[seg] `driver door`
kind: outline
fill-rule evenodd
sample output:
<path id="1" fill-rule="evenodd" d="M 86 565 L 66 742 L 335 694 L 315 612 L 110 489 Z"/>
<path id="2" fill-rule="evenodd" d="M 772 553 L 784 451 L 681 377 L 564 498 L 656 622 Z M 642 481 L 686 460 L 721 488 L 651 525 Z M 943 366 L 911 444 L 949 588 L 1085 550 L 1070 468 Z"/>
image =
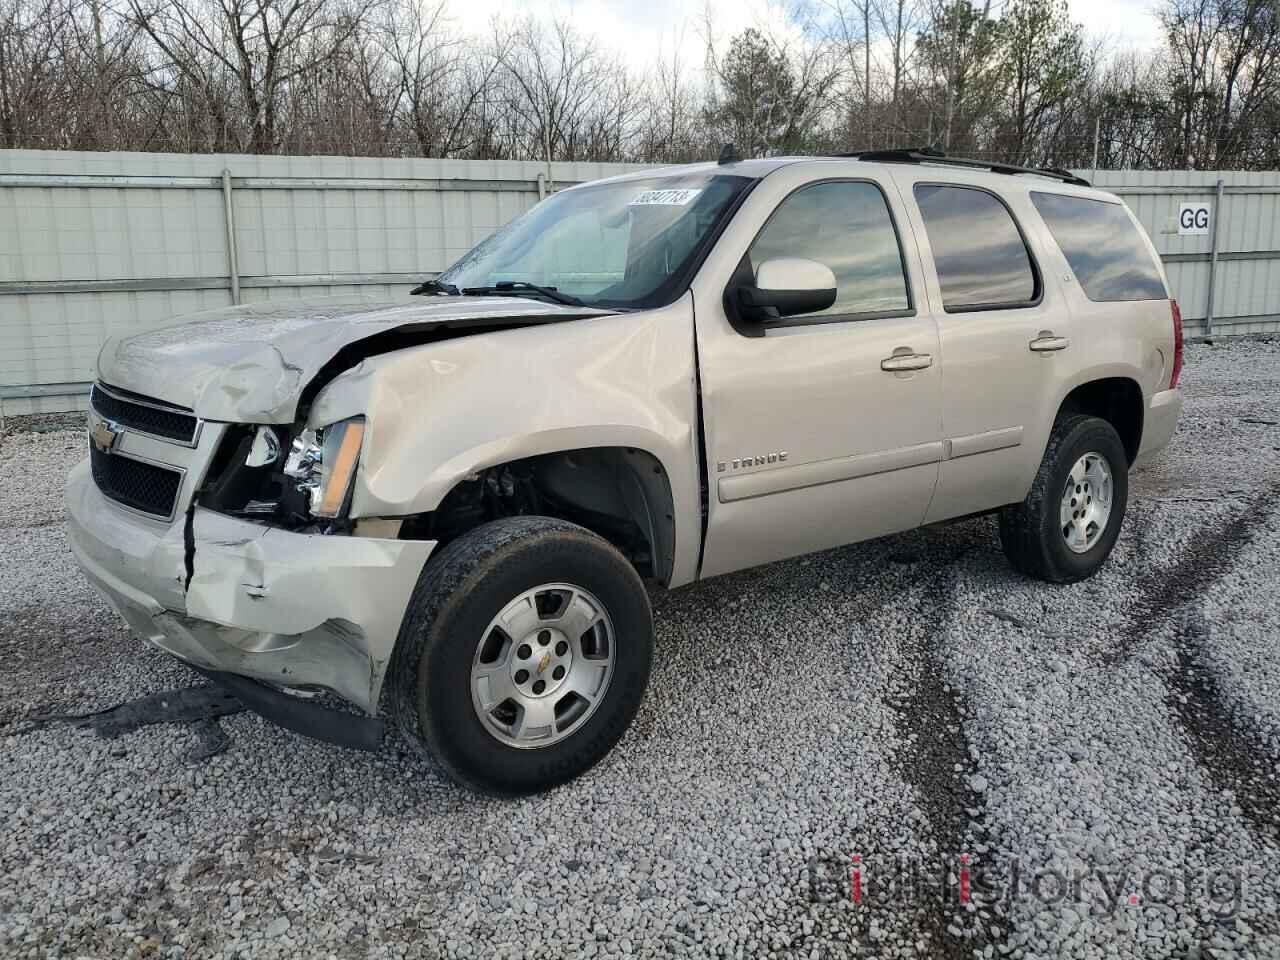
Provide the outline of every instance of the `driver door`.
<path id="1" fill-rule="evenodd" d="M 937 327 L 927 306 L 915 242 L 893 183 L 867 176 L 865 164 L 849 165 L 849 177 L 840 177 L 841 164 L 823 165 L 824 179 L 813 180 L 814 165 L 783 167 L 759 182 L 694 281 L 696 329 L 707 470 L 708 521 L 700 576 L 708 576 L 915 527 L 922 522 L 935 488 L 942 452 L 940 366 Z M 753 277 L 761 262 L 775 257 L 800 257 L 824 263 L 837 277 L 837 299 L 829 309 L 765 324 L 743 322 L 727 289 Z"/>

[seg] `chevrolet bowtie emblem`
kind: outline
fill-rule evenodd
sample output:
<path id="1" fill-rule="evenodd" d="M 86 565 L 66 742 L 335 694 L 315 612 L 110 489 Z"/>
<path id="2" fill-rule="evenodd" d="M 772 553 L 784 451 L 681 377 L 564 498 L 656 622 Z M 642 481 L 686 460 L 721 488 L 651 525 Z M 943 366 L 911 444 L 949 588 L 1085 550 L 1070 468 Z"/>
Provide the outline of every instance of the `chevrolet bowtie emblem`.
<path id="1" fill-rule="evenodd" d="M 123 431 L 118 425 L 108 420 L 101 419 L 94 422 L 89 432 L 90 441 L 99 452 L 106 454 L 111 452 Z"/>
<path id="2" fill-rule="evenodd" d="M 551 662 L 551 656 L 549 653 L 545 653 L 540 660 L 537 667 L 537 673 L 540 674 L 544 672 Z"/>

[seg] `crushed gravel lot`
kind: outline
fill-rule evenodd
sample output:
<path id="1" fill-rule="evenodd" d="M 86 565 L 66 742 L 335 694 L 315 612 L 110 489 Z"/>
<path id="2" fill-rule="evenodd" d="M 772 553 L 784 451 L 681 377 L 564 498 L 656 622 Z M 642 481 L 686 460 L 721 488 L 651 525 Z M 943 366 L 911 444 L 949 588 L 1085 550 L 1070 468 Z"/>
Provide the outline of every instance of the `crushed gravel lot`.
<path id="1" fill-rule="evenodd" d="M 60 485 L 84 447 L 81 431 L 64 421 L 10 422 L 0 450 L 0 956 L 563 957 L 571 956 L 1278 957 L 1280 942 L 1280 342 L 1253 340 L 1188 346 L 1185 413 L 1172 447 L 1133 481 L 1128 517 L 1112 560 L 1093 580 L 1063 588 L 1022 579 L 1005 564 L 990 517 L 911 533 L 721 578 L 654 599 L 658 638 L 652 687 L 634 727 L 602 765 L 563 789 L 514 803 L 473 797 L 392 738 L 377 755 L 350 752 L 298 738 L 199 690 L 195 674 L 133 638 L 76 571 L 64 535 Z M 72 719 L 160 693 L 146 704 L 175 720 L 138 727 L 129 711 Z"/>

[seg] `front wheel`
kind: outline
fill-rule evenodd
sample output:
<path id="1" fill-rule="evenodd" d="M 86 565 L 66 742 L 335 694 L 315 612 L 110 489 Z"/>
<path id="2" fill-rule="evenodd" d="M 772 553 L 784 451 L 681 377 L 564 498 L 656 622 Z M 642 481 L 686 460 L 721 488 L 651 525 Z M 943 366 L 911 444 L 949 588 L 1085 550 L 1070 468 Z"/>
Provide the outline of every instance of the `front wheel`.
<path id="1" fill-rule="evenodd" d="M 1039 471 L 1025 500 L 1001 510 L 999 524 L 1002 547 L 1012 566 L 1026 574 L 1049 582 L 1070 583 L 1089 577 L 1105 562 L 1116 542 L 1127 504 L 1128 462 L 1124 447 L 1115 429 L 1103 419 L 1081 415 L 1068 415 L 1055 422 Z"/>
<path id="2" fill-rule="evenodd" d="M 428 749 L 454 779 L 477 791 L 498 795 L 518 795 L 541 791 L 573 778 L 599 761 L 618 741 L 637 712 L 648 681 L 653 647 L 651 610 L 643 584 L 631 565 L 607 542 L 577 525 L 540 516 L 503 519 L 477 528 L 454 541 L 429 562 L 415 590 L 398 639 L 392 681 L 394 718 L 410 739 Z"/>

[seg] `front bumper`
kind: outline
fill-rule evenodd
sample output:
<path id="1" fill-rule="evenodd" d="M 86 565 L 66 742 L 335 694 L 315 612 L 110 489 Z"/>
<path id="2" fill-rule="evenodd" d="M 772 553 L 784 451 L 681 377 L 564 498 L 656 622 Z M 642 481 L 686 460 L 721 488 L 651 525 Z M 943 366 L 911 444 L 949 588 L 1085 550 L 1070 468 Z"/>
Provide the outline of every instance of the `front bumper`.
<path id="1" fill-rule="evenodd" d="M 1183 398 L 1180 390 L 1175 388 L 1153 394 L 1147 406 L 1144 417 L 1141 444 L 1134 466 L 1140 466 L 1146 463 L 1167 446 L 1171 439 L 1183 406 Z"/>
<path id="2" fill-rule="evenodd" d="M 194 507 L 188 539 L 185 515 L 168 524 L 133 514 L 103 496 L 94 484 L 86 461 L 72 470 L 66 489 L 71 547 L 86 575 L 139 636 L 200 670 L 242 677 L 287 690 L 325 689 L 374 716 L 399 628 L 417 578 L 436 543 L 294 533 Z"/>

